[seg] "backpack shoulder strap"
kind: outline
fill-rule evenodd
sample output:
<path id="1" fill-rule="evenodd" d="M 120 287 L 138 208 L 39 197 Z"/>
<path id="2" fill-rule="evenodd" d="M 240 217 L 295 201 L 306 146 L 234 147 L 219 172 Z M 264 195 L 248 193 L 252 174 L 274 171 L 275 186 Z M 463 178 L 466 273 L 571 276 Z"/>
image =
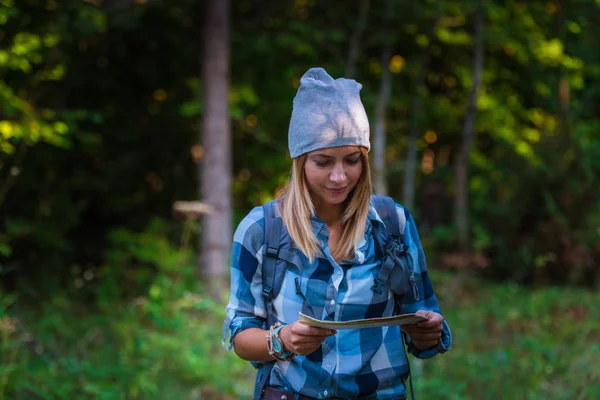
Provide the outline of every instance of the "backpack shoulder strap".
<path id="1" fill-rule="evenodd" d="M 262 284 L 263 288 L 262 293 L 267 314 L 267 325 L 270 327 L 277 322 L 274 314 L 273 305 L 273 301 L 278 295 L 281 289 L 287 268 L 291 265 L 294 265 L 301 269 L 301 262 L 298 257 L 291 249 L 291 239 L 279 213 L 278 204 L 278 200 L 274 200 L 263 204 L 264 218 L 264 249 L 262 261 Z M 275 363 L 275 362 L 264 363 L 257 377 L 253 400 L 259 400 L 262 398 L 262 391 L 267 383 L 271 371 Z"/>
<path id="2" fill-rule="evenodd" d="M 299 257 L 292 249 L 292 240 L 279 213 L 278 207 L 280 203 L 276 200 L 263 204 L 265 226 L 264 247 L 262 268 L 263 295 L 267 309 L 270 319 L 273 314 L 270 307 L 272 302 L 278 295 L 281 289 L 287 268 L 294 264 L 300 271 L 302 268 L 302 263 Z M 269 319 L 268 323 L 272 324 L 277 321 Z"/>
<path id="3" fill-rule="evenodd" d="M 385 230 L 378 225 L 378 231 L 373 233 L 381 255 L 385 254 L 385 247 L 389 236 L 395 235 L 399 238 L 400 243 L 404 244 L 404 231 L 406 223 L 406 212 L 398 214 L 395 202 L 392 198 L 385 196 L 373 196 L 372 197 L 372 203 L 376 210 L 378 215 L 385 225 Z M 372 288 L 375 292 L 381 294 L 395 265 L 393 261 L 389 258 L 385 260 Z M 415 399 L 412 377 L 408 355 L 405 353 L 408 370 L 408 378 L 410 386 L 411 399 Z M 404 347 L 406 344 L 405 333 L 402 333 Z"/>
<path id="4" fill-rule="evenodd" d="M 275 200 L 263 204 L 264 214 L 265 232 L 264 239 L 265 243 L 262 264 L 262 276 L 263 296 L 267 313 L 267 322 L 270 326 L 274 323 L 273 318 L 272 301 L 274 297 L 273 289 L 276 285 L 275 281 L 276 275 L 277 260 L 279 252 L 281 231 L 282 227 L 282 220 L 279 216 L 276 207 Z"/>
<path id="5" fill-rule="evenodd" d="M 403 242 L 403 233 L 406 220 L 404 217 L 402 221 L 400 221 L 397 211 L 395 202 L 391 197 L 374 195 L 372 198 L 372 203 L 381 219 L 384 223 L 386 227 L 387 235 L 398 235 Z"/>
<path id="6" fill-rule="evenodd" d="M 267 323 L 268 327 L 274 324 L 273 307 L 273 288 L 275 284 L 275 275 L 282 223 L 281 217 L 278 217 L 275 200 L 263 204 L 264 218 L 264 251 L 262 261 L 262 292 L 267 314 Z M 260 400 L 262 397 L 262 393 L 275 362 L 264 363 L 258 372 L 254 391 L 253 400 Z"/>
<path id="7" fill-rule="evenodd" d="M 395 203 L 392 198 L 385 196 L 377 196 L 373 195 L 371 199 L 372 204 L 376 210 L 379 217 L 382 220 L 385 227 L 378 223 L 373 226 L 373 232 L 376 246 L 379 254 L 383 261 L 382 266 L 377 276 L 374 280 L 374 284 L 372 290 L 377 294 L 383 294 L 390 275 L 394 267 L 394 260 L 384 258 L 386 250 L 386 245 L 389 237 L 393 235 L 400 236 L 400 228 L 397 215 Z"/>

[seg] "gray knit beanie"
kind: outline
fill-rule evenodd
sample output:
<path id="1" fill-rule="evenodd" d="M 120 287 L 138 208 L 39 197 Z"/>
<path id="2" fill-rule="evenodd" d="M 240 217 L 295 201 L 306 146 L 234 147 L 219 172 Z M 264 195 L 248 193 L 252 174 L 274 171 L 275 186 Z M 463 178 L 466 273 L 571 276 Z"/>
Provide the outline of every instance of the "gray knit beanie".
<path id="1" fill-rule="evenodd" d="M 311 68 L 301 78 L 299 88 L 293 102 L 293 108 L 288 135 L 288 142 L 291 158 L 295 158 L 305 153 L 319 149 L 351 145 L 364 147 L 370 150 L 369 133 L 369 123 L 359 95 L 362 85 L 351 79 L 340 78 L 335 80 L 322 68 Z"/>

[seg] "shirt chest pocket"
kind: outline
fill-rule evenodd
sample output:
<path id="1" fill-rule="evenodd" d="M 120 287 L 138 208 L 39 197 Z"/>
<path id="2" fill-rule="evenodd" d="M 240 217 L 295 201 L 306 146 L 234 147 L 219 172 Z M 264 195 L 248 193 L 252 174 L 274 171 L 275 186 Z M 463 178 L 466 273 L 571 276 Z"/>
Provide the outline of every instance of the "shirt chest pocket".
<path id="1" fill-rule="evenodd" d="M 387 316 L 391 316 L 393 312 L 393 296 L 389 290 L 375 291 L 373 289 L 375 278 L 378 274 L 380 269 L 380 263 L 374 263 L 354 266 L 348 271 L 346 281 L 347 290 L 344 295 L 340 309 L 340 319 L 344 320 L 348 320 L 368 318 L 377 318 Z"/>
<path id="2" fill-rule="evenodd" d="M 290 324 L 298 320 L 299 316 L 299 311 L 312 316 L 308 310 L 302 295 L 297 294 L 302 291 L 302 278 L 295 269 L 291 268 L 286 271 L 284 275 L 279 293 L 273 302 L 273 310 L 277 319 L 282 323 L 286 324 Z"/>

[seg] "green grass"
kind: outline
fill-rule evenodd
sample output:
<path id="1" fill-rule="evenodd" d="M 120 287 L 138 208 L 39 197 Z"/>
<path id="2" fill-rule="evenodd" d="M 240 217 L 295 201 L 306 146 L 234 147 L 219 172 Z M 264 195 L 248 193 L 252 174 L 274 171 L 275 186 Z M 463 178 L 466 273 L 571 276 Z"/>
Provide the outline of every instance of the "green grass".
<path id="1" fill-rule="evenodd" d="M 169 295 L 153 288 L 146 295 L 127 302 L 105 302 L 101 305 L 87 306 L 59 294 L 38 305 L 20 304 L 19 299 L 0 292 L 0 399 L 233 399 L 250 398 L 255 372 L 250 365 L 222 348 L 220 343 L 224 306 L 196 294 L 173 291 Z M 491 284 L 460 275 L 434 272 L 434 286 L 454 337 L 453 349 L 448 353 L 430 360 L 412 362 L 416 395 L 421 399 L 600 399 L 600 298 L 598 294 L 575 288 L 552 287 L 533 289 L 510 284 Z"/>
<path id="2" fill-rule="evenodd" d="M 422 362 L 422 374 L 416 378 L 416 386 L 421 398 L 466 399 L 600 399 L 600 294 L 573 288 L 550 287 L 533 289 L 510 283 L 490 284 L 463 276 L 437 273 L 434 284 L 444 313 L 452 329 L 454 342 L 452 350 L 444 355 Z"/>
<path id="3" fill-rule="evenodd" d="M 171 300 L 140 297 L 127 304 L 113 304 L 94 309 L 58 297 L 36 310 L 31 309 L 15 318 L 14 306 L 0 316 L 0 333 L 2 340 L 0 351 L 0 400 L 11 399 L 198 399 L 246 398 L 252 389 L 253 372 L 244 361 L 223 350 L 220 343 L 221 330 L 224 314 L 223 307 L 197 295 L 188 294 Z"/>

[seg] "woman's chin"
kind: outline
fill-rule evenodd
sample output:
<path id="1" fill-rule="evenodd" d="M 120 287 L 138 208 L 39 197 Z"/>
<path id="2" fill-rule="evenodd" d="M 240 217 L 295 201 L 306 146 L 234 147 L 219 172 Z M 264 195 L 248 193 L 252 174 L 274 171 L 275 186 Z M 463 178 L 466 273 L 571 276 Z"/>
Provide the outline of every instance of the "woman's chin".
<path id="1" fill-rule="evenodd" d="M 344 194 L 334 195 L 329 194 L 324 198 L 326 201 L 326 203 L 333 205 L 338 205 L 344 203 L 347 198 L 347 193 L 342 193 Z"/>

